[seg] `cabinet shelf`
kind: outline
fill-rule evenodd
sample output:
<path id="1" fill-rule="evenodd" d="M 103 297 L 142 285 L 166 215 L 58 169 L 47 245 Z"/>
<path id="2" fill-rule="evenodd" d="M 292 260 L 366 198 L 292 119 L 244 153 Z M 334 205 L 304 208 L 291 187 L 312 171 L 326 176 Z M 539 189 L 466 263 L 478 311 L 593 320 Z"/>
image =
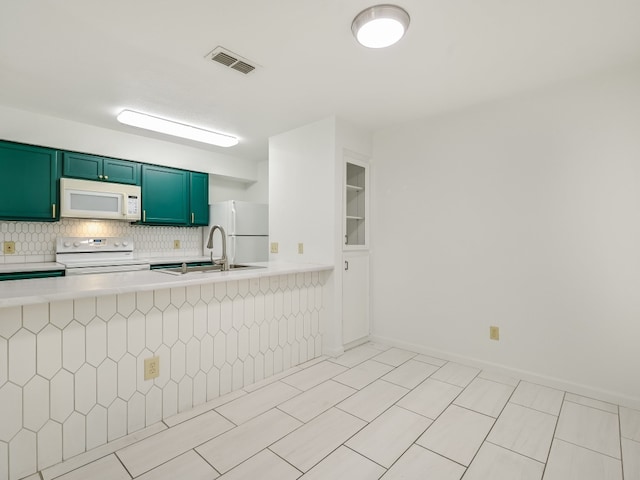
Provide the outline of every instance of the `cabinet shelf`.
<path id="1" fill-rule="evenodd" d="M 368 194 L 367 187 L 368 182 L 367 165 L 359 161 L 347 157 L 345 164 L 344 191 L 344 249 L 348 250 L 356 248 L 362 248 L 366 246 L 367 242 L 367 225 L 366 218 L 368 215 L 367 206 Z"/>

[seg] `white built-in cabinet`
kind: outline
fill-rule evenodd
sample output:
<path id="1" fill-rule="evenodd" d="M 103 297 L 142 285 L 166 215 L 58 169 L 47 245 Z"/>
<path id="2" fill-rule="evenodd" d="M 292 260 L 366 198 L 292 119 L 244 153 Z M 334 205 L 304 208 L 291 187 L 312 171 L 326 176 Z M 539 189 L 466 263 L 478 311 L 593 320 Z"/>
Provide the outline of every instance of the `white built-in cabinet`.
<path id="1" fill-rule="evenodd" d="M 368 244 L 368 227 L 367 223 L 368 207 L 368 164 L 345 155 L 344 216 L 344 238 L 345 250 L 367 248 Z"/>
<path id="2" fill-rule="evenodd" d="M 364 250 L 359 252 L 345 252 L 343 256 L 344 260 L 342 281 L 343 293 L 343 306 L 342 310 L 343 324 L 343 344 L 348 345 L 368 337 L 370 328 L 369 327 L 369 252 Z"/>
<path id="3" fill-rule="evenodd" d="M 367 339 L 370 333 L 369 318 L 369 255 L 368 244 L 369 226 L 368 222 L 369 182 L 369 166 L 365 160 L 350 152 L 344 152 L 344 220 L 343 225 L 344 231 L 342 290 L 342 323 L 343 345 L 348 346 Z"/>

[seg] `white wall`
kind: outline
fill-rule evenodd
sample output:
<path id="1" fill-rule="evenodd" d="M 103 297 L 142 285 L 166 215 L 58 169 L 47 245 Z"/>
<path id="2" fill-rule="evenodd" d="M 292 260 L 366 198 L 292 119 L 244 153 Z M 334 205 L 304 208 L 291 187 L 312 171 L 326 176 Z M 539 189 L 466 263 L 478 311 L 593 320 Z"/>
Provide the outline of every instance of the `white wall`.
<path id="1" fill-rule="evenodd" d="M 323 325 L 323 346 L 325 354 L 338 355 L 343 352 L 342 331 L 342 269 L 343 219 L 342 202 L 343 190 L 344 150 L 348 149 L 361 155 L 370 155 L 372 148 L 372 138 L 370 133 L 334 116 L 270 138 L 269 143 L 269 189 L 270 241 L 279 243 L 279 253 L 270 255 L 271 261 L 285 261 L 334 265 L 335 271 L 328 277 L 325 291 L 330 293 L 325 301 L 325 321 Z M 304 245 L 304 254 L 298 254 L 298 245 L 301 241 Z"/>
<path id="2" fill-rule="evenodd" d="M 0 139 L 107 156 L 215 174 L 243 181 L 255 182 L 257 178 L 257 170 L 256 163 L 245 159 L 180 144 L 117 131 L 16 109 L 0 106 Z"/>
<path id="3" fill-rule="evenodd" d="M 640 67 L 609 74 L 445 116 L 413 122 L 374 135 L 374 214 L 372 280 L 374 335 L 441 355 L 511 368 L 522 376 L 554 382 L 568 389 L 635 406 L 640 405 L 640 201 Z M 489 325 L 500 326 L 500 342 L 488 340 Z"/>
<path id="4" fill-rule="evenodd" d="M 335 151 L 335 118 L 331 117 L 270 138 L 269 143 L 269 170 L 270 242 L 279 242 L 279 253 L 270 255 L 271 261 L 286 261 L 333 264 L 335 253 L 335 219 L 334 215 L 336 172 Z M 298 242 L 304 243 L 304 255 L 298 255 Z"/>
<path id="5" fill-rule="evenodd" d="M 209 203 L 218 202 L 229 200 L 237 200 L 261 203 L 268 203 L 269 199 L 269 176 L 268 161 L 263 161 L 256 164 L 256 180 L 251 182 L 239 181 L 218 175 L 209 175 Z"/>

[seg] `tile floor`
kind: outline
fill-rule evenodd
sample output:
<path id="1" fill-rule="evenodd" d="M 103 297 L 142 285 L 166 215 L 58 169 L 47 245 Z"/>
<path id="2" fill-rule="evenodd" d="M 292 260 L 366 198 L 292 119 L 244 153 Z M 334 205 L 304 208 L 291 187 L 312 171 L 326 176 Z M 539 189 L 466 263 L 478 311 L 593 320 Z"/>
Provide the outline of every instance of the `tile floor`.
<path id="1" fill-rule="evenodd" d="M 220 398 L 137 433 L 40 472 L 28 480 L 114 480 L 125 479 L 158 480 L 184 478 L 199 480 L 377 479 L 484 480 L 640 480 L 640 411 L 629 409 L 412 352 L 368 343 L 334 359 L 320 358 L 255 385 Z"/>

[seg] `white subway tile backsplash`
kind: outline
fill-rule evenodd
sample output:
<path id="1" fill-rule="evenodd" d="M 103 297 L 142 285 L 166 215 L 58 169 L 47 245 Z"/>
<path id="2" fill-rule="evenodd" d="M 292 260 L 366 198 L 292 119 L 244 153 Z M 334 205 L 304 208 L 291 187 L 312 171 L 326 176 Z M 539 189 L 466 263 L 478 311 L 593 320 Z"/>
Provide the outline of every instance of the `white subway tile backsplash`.
<path id="1" fill-rule="evenodd" d="M 83 325 L 87 325 L 94 317 L 96 314 L 96 297 L 90 297 L 88 298 L 78 299 L 74 301 L 74 318 Z"/>
<path id="2" fill-rule="evenodd" d="M 0 362 L 0 387 L 5 384 L 8 378 L 8 367 L 7 362 Z M 7 358 L 8 350 L 8 343 L 6 339 L 0 337 L 0 358 Z"/>
<path id="3" fill-rule="evenodd" d="M 45 327 L 49 322 L 49 313 L 48 304 L 38 304 L 34 305 L 28 305 L 23 307 L 23 320 L 22 318 L 23 327 L 34 333 L 37 333 Z"/>
<path id="4" fill-rule="evenodd" d="M 37 436 L 37 449 L 38 447 L 37 469 L 40 470 L 56 464 L 62 461 L 62 425 L 50 419 L 45 426 L 38 431 Z"/>
<path id="5" fill-rule="evenodd" d="M 117 397 L 108 408 L 107 424 L 108 440 L 109 441 L 122 437 L 127 434 L 127 405 L 125 401 Z"/>
<path id="6" fill-rule="evenodd" d="M 23 387 L 36 372 L 36 336 L 32 333 L 25 329 L 21 329 L 14 336 L 9 339 L 8 348 L 9 371 L 8 372 L 9 380 Z"/>
<path id="7" fill-rule="evenodd" d="M 106 321 L 111 319 L 115 315 L 116 311 L 117 297 L 114 295 L 108 295 L 108 296 L 97 297 L 97 314 L 101 319 Z"/>
<path id="8" fill-rule="evenodd" d="M 125 318 L 129 317 L 133 312 L 135 308 L 135 293 L 131 292 L 117 295 L 117 312 Z"/>
<path id="9" fill-rule="evenodd" d="M 85 416 L 75 411 L 63 424 L 63 434 L 62 438 L 63 452 L 64 459 L 67 459 L 83 452 L 86 450 L 85 436 L 86 428 L 86 420 Z"/>
<path id="10" fill-rule="evenodd" d="M 193 405 L 193 381 L 189 376 L 185 376 L 178 382 L 178 412 L 183 412 L 189 410 Z"/>
<path id="11" fill-rule="evenodd" d="M 157 308 L 153 307 L 146 313 L 145 320 L 145 342 L 146 346 L 150 351 L 154 352 L 158 349 L 162 342 L 162 313 Z"/>
<path id="12" fill-rule="evenodd" d="M 33 472 L 33 467 L 37 462 L 36 449 L 37 441 L 36 434 L 30 431 L 22 429 L 11 441 L 9 445 L 9 454 L 10 478 L 21 478 Z"/>
<path id="13" fill-rule="evenodd" d="M 136 358 L 131 355 L 132 354 L 126 353 L 118 363 L 118 397 L 126 401 L 130 399 L 136 389 L 137 384 L 136 373 Z"/>
<path id="14" fill-rule="evenodd" d="M 96 376 L 96 369 L 86 362 L 78 371 L 75 375 L 75 410 L 85 415 L 91 410 L 96 403 L 96 393 L 97 389 Z"/>
<path id="15" fill-rule="evenodd" d="M 55 257 L 55 241 L 58 236 L 124 236 L 133 238 L 137 253 L 144 257 L 171 257 L 200 256 L 202 252 L 202 237 L 201 228 L 178 227 L 164 227 L 132 225 L 121 221 L 105 220 L 100 221 L 63 218 L 59 221 L 54 223 L 32 222 L 0 222 L 0 243 L 10 240 L 16 242 L 16 254 L 6 255 L 0 251 L 0 263 L 23 263 L 53 261 Z M 173 242 L 176 238 L 180 240 L 182 248 L 178 250 L 173 249 Z"/>
<path id="16" fill-rule="evenodd" d="M 95 405 L 91 411 L 87 416 L 86 421 L 87 449 L 91 449 L 104 444 L 107 442 L 107 409 L 99 405 Z"/>
<path id="17" fill-rule="evenodd" d="M 311 359 L 321 352 L 321 307 L 314 302 L 321 297 L 311 275 L 269 277 L 253 280 L 96 297 L 3 309 L 0 325 L 0 356 L 10 360 L 0 364 L 0 409 L 4 414 L 0 425 L 0 477 L 17 480 L 83 452 L 100 446 L 230 392 L 236 391 Z M 298 378 L 304 388 L 311 388 L 326 377 L 341 373 L 345 368 L 325 361 L 327 371 L 309 366 L 314 378 Z M 143 372 L 144 359 L 154 355 L 160 358 L 160 376 L 145 382 Z M 297 388 L 282 383 L 284 389 L 299 392 Z M 250 417 L 263 412 L 254 408 Z"/>
<path id="18" fill-rule="evenodd" d="M 37 336 L 37 373 L 50 380 L 62 366 L 62 332 L 51 323 L 43 329 Z M 0 385 L 3 383 L 0 380 Z"/>
<path id="19" fill-rule="evenodd" d="M 83 325 L 73 320 L 63 331 L 63 348 L 62 352 L 63 356 L 63 367 L 70 372 L 74 373 L 80 368 L 85 361 L 85 330 Z"/>
<path id="20" fill-rule="evenodd" d="M 60 370 L 50 381 L 50 418 L 63 424 L 72 412 L 74 407 L 74 378 L 72 374 L 65 370 Z"/>
<path id="21" fill-rule="evenodd" d="M 112 359 L 107 359 L 97 368 L 97 400 L 100 405 L 107 407 L 113 402 L 117 395 L 117 365 Z"/>
<path id="22" fill-rule="evenodd" d="M 145 397 L 139 392 L 135 392 L 127 403 L 127 423 L 128 433 L 131 433 L 140 430 L 145 427 L 146 418 L 145 411 Z"/>
<path id="23" fill-rule="evenodd" d="M 127 329 L 126 320 L 121 315 L 117 314 L 112 317 L 107 323 L 107 345 L 108 347 L 107 352 L 109 357 L 115 361 L 119 361 L 126 351 L 127 344 L 126 335 Z"/>
<path id="24" fill-rule="evenodd" d="M 143 291 L 139 292 L 136 292 L 136 306 L 137 310 L 138 310 L 144 314 L 146 314 L 153 308 L 154 304 L 153 291 Z"/>
<path id="25" fill-rule="evenodd" d="M 0 405 L 2 405 L 2 412 L 3 420 L 0 424 L 0 441 L 8 442 L 22 427 L 22 392 L 21 388 L 8 382 L 0 390 Z"/>
<path id="26" fill-rule="evenodd" d="M 32 431 L 37 432 L 49 419 L 49 382 L 39 376 L 35 376 L 23 387 L 23 416 L 24 414 L 23 426 Z"/>
<path id="27" fill-rule="evenodd" d="M 107 323 L 99 318 L 95 318 L 85 327 L 86 343 L 86 362 L 97 368 L 104 360 L 107 354 Z"/>
<path id="28" fill-rule="evenodd" d="M 136 356 L 145 348 L 145 317 L 141 312 L 137 311 L 128 317 L 127 324 L 127 342 L 128 352 Z"/>

